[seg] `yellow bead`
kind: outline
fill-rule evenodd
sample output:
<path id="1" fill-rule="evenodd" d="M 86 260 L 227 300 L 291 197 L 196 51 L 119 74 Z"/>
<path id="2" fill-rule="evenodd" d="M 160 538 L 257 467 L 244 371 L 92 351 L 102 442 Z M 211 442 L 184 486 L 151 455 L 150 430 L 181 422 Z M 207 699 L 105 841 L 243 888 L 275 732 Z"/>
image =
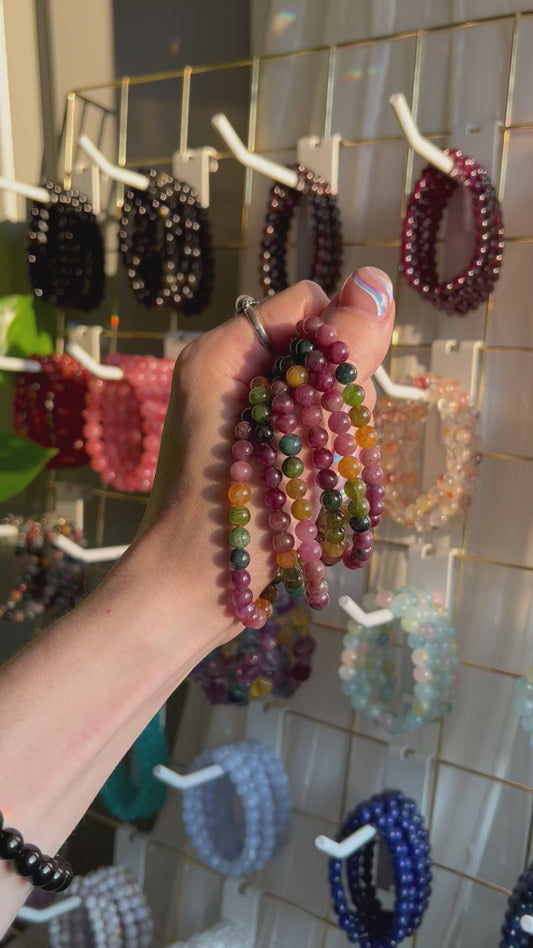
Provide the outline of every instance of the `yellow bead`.
<path id="1" fill-rule="evenodd" d="M 272 682 L 266 678 L 258 677 L 252 683 L 249 690 L 249 698 L 256 699 L 266 697 L 272 692 Z"/>
<path id="2" fill-rule="evenodd" d="M 298 563 L 298 554 L 293 550 L 289 551 L 283 552 L 276 554 L 276 560 L 279 566 L 283 569 L 290 569 L 295 567 Z"/>
<path id="3" fill-rule="evenodd" d="M 270 601 L 264 598 L 259 598 L 255 600 L 255 606 L 260 609 L 266 613 L 267 619 L 271 616 L 272 612 L 272 605 Z"/>
<path id="4" fill-rule="evenodd" d="M 283 645 L 287 645 L 292 643 L 292 639 L 293 635 L 292 630 L 290 626 L 284 626 L 279 629 L 277 636 L 278 644 Z"/>
<path id="5" fill-rule="evenodd" d="M 297 478 L 289 480 L 285 489 L 287 494 L 291 499 L 296 500 L 304 497 L 307 491 L 307 486 L 303 480 Z"/>
<path id="6" fill-rule="evenodd" d="M 305 366 L 297 365 L 293 365 L 287 370 L 286 377 L 286 381 L 289 386 L 295 388 L 301 384 L 307 383 L 309 379 L 308 371 Z"/>
<path id="7" fill-rule="evenodd" d="M 358 446 L 365 448 L 371 447 L 376 444 L 378 436 L 374 428 L 370 426 L 363 426 L 365 427 L 358 428 L 355 433 L 355 440 Z"/>
<path id="8" fill-rule="evenodd" d="M 299 500 L 295 500 L 291 507 L 291 514 L 295 519 L 300 520 L 310 519 L 313 512 L 312 504 L 308 501 L 300 498 Z"/>
<path id="9" fill-rule="evenodd" d="M 367 426 L 372 415 L 367 407 L 362 405 L 351 407 L 349 415 L 352 425 L 355 427 L 360 427 Z"/>
<path id="10" fill-rule="evenodd" d="M 331 558 L 339 557 L 343 555 L 345 547 L 343 543 L 334 543 L 327 541 L 323 543 L 323 553 L 326 557 Z"/>
<path id="11" fill-rule="evenodd" d="M 361 468 L 361 464 L 354 456 L 348 456 L 341 459 L 338 464 L 338 472 L 341 477 L 348 479 L 353 479 L 359 475 Z"/>
<path id="12" fill-rule="evenodd" d="M 258 376 L 252 379 L 249 386 L 250 390 L 256 387 L 263 387 L 268 389 L 270 387 L 270 383 L 266 377 Z"/>
<path id="13" fill-rule="evenodd" d="M 306 607 L 301 605 L 296 605 L 291 611 L 291 617 L 292 621 L 295 626 L 305 626 L 310 624 L 311 618 L 310 610 Z"/>
<path id="14" fill-rule="evenodd" d="M 231 504 L 237 506 L 242 506 L 246 504 L 250 498 L 250 489 L 246 484 L 238 482 L 234 482 L 229 487 L 227 496 Z"/>

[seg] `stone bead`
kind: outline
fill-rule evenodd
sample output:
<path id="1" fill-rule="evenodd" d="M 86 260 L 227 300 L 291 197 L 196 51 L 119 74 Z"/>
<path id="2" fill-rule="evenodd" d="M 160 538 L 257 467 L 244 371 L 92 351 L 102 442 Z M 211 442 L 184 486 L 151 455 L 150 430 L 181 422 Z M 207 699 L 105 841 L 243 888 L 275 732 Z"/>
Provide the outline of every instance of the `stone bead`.
<path id="1" fill-rule="evenodd" d="M 320 425 L 323 418 L 323 413 L 320 407 L 316 405 L 311 405 L 303 408 L 300 415 L 302 425 L 310 427 L 316 425 Z"/>
<path id="2" fill-rule="evenodd" d="M 299 457 L 293 456 L 289 456 L 282 462 L 282 470 L 284 475 L 288 478 L 298 478 L 303 473 L 304 467 L 303 461 Z"/>
<path id="3" fill-rule="evenodd" d="M 261 465 L 271 466 L 275 464 L 277 457 L 277 453 L 274 447 L 267 443 L 256 444 L 254 454 Z"/>
<path id="4" fill-rule="evenodd" d="M 258 442 L 271 442 L 274 438 L 274 431 L 272 427 L 268 424 L 261 424 L 256 426 L 255 431 L 255 437 Z"/>
<path id="5" fill-rule="evenodd" d="M 293 413 L 294 409 L 294 405 L 292 397 L 287 394 L 280 393 L 280 394 L 274 396 L 271 405 L 272 411 L 278 415 L 289 413 Z"/>
<path id="6" fill-rule="evenodd" d="M 280 509 L 277 509 L 268 515 L 268 523 L 272 530 L 282 532 L 287 531 L 291 523 L 290 515 Z"/>
<path id="7" fill-rule="evenodd" d="M 312 516 L 313 508 L 311 503 L 304 499 L 299 499 L 294 501 L 291 507 L 291 513 L 294 518 L 298 520 L 308 520 Z"/>
<path id="8" fill-rule="evenodd" d="M 352 500 L 356 500 L 359 498 L 365 497 L 366 487 L 365 483 L 358 477 L 346 481 L 344 488 L 345 495 Z"/>
<path id="9" fill-rule="evenodd" d="M 314 540 L 306 540 L 299 545 L 298 552 L 299 556 L 304 563 L 311 562 L 320 559 L 322 552 L 322 548 L 321 544 Z"/>
<path id="10" fill-rule="evenodd" d="M 344 411 L 335 411 L 330 414 L 328 421 L 328 426 L 331 431 L 337 434 L 346 433 L 350 428 L 350 418 Z"/>
<path id="11" fill-rule="evenodd" d="M 250 556 L 246 550 L 238 548 L 231 551 L 230 560 L 235 570 L 243 570 L 249 565 L 250 561 Z"/>
<path id="12" fill-rule="evenodd" d="M 266 697 L 272 692 L 273 682 L 269 679 L 259 676 L 254 680 L 250 686 L 249 693 L 250 697 L 253 698 L 258 699 Z"/>
<path id="13" fill-rule="evenodd" d="M 345 404 L 352 406 L 357 406 L 363 403 L 365 395 L 364 389 L 358 384 L 351 383 L 351 384 L 346 385 L 342 393 L 342 397 Z"/>
<path id="14" fill-rule="evenodd" d="M 337 381 L 344 385 L 354 383 L 357 377 L 356 367 L 346 361 L 345 363 L 338 365 L 335 374 Z"/>
<path id="15" fill-rule="evenodd" d="M 350 526 L 352 530 L 356 533 L 361 533 L 370 530 L 371 525 L 370 520 L 368 516 L 352 516 L 349 521 Z"/>
<path id="16" fill-rule="evenodd" d="M 15 828 L 5 827 L 0 835 L 0 856 L 4 859 L 13 859 L 21 851 L 24 844 L 23 837 Z"/>
<path id="17" fill-rule="evenodd" d="M 316 372 L 325 367 L 327 363 L 325 356 L 321 351 L 315 348 L 313 351 L 309 352 L 305 359 L 305 364 L 309 371 Z"/>
<path id="18" fill-rule="evenodd" d="M 302 365 L 294 365 L 286 372 L 286 382 L 290 387 L 295 388 L 300 385 L 307 384 L 309 380 L 309 374 L 307 368 Z"/>
<path id="19" fill-rule="evenodd" d="M 282 480 L 282 476 L 281 471 L 273 467 L 264 467 L 260 473 L 260 479 L 267 487 L 272 488 L 278 487 Z"/>
<path id="20" fill-rule="evenodd" d="M 333 446 L 335 453 L 340 455 L 343 457 L 347 457 L 354 454 L 356 447 L 355 441 L 351 433 L 345 433 L 337 436 L 334 441 Z"/>
<path id="21" fill-rule="evenodd" d="M 368 408 L 362 404 L 351 408 L 349 413 L 349 417 L 352 425 L 355 427 L 360 427 L 367 426 L 371 418 L 371 414 Z"/>
<path id="22" fill-rule="evenodd" d="M 327 348 L 338 339 L 336 329 L 331 325 L 326 323 L 322 323 L 315 331 L 315 338 L 317 345 L 321 348 Z"/>
<path id="23" fill-rule="evenodd" d="M 326 448 L 322 447 L 312 451 L 312 463 L 317 468 L 323 469 L 330 468 L 333 462 L 333 453 Z"/>
<path id="24" fill-rule="evenodd" d="M 255 606 L 259 609 L 266 614 L 267 620 L 272 614 L 272 603 L 267 599 L 261 597 L 255 600 Z"/>
<path id="25" fill-rule="evenodd" d="M 276 424 L 279 431 L 284 435 L 293 433 L 296 429 L 298 425 L 298 421 L 296 415 L 292 414 L 286 414 L 276 419 Z"/>
<path id="26" fill-rule="evenodd" d="M 303 407 L 310 406 L 317 403 L 318 397 L 318 392 L 310 384 L 301 384 L 295 389 L 294 396 L 295 402 Z"/>
<path id="27" fill-rule="evenodd" d="M 294 500 L 304 497 L 307 492 L 307 486 L 303 480 L 297 478 L 289 481 L 286 486 L 286 492 L 287 496 Z"/>
<path id="28" fill-rule="evenodd" d="M 342 393 L 335 389 L 330 389 L 322 394 L 321 401 L 323 408 L 330 412 L 339 411 L 343 408 L 344 404 Z"/>
<path id="29" fill-rule="evenodd" d="M 250 405 L 266 404 L 270 399 L 270 393 L 267 387 L 262 385 L 258 385 L 251 388 L 248 396 Z"/>
<path id="30" fill-rule="evenodd" d="M 320 500 L 322 506 L 329 511 L 334 511 L 339 509 L 342 503 L 342 494 L 336 490 L 329 490 L 322 493 Z"/>
<path id="31" fill-rule="evenodd" d="M 261 404 L 257 404 L 252 408 L 251 413 L 251 417 L 253 421 L 257 424 L 264 424 L 270 421 L 272 413 L 270 407 L 267 405 Z"/>
<path id="32" fill-rule="evenodd" d="M 333 543 L 326 541 L 323 545 L 323 552 L 324 556 L 334 558 L 341 557 L 344 552 L 344 543 Z"/>
<path id="33" fill-rule="evenodd" d="M 231 484 L 228 490 L 228 494 L 227 495 L 229 500 L 232 505 L 243 506 L 249 501 L 251 495 L 249 487 L 245 483 L 237 482 Z"/>
<path id="34" fill-rule="evenodd" d="M 342 478 L 349 480 L 356 478 L 360 472 L 361 468 L 361 464 L 359 460 L 351 456 L 346 457 L 342 457 L 338 463 L 338 471 Z"/>
<path id="35" fill-rule="evenodd" d="M 302 520 L 297 523 L 295 527 L 295 533 L 298 539 L 304 542 L 308 540 L 314 540 L 317 534 L 317 527 L 313 520 Z"/>
<path id="36" fill-rule="evenodd" d="M 363 496 L 351 500 L 348 506 L 348 512 L 351 517 L 364 517 L 368 516 L 369 510 L 369 501 Z"/>
<path id="37" fill-rule="evenodd" d="M 302 444 L 301 440 L 297 435 L 291 434 L 287 434 L 282 437 L 279 442 L 279 448 L 282 453 L 288 456 L 291 456 L 299 454 L 302 448 Z"/>
<path id="38" fill-rule="evenodd" d="M 242 483 L 251 479 L 253 473 L 251 465 L 246 461 L 235 461 L 230 468 L 230 476 L 232 481 Z"/>
<path id="39" fill-rule="evenodd" d="M 229 542 L 232 547 L 239 549 L 245 548 L 250 543 L 250 533 L 243 527 L 234 527 L 229 534 Z"/>
<path id="40" fill-rule="evenodd" d="M 291 550 L 294 546 L 294 539 L 291 534 L 285 532 L 274 534 L 272 541 L 272 545 L 275 552 L 286 552 Z"/>
<path id="41" fill-rule="evenodd" d="M 295 551 L 291 550 L 291 551 L 282 552 L 277 554 L 276 561 L 281 568 L 289 570 L 297 566 L 299 561 L 298 559 L 298 555 Z"/>
<path id="42" fill-rule="evenodd" d="M 276 488 L 270 488 L 265 495 L 265 505 L 274 511 L 283 507 L 286 499 L 285 494 L 283 491 Z"/>
<path id="43" fill-rule="evenodd" d="M 235 506 L 230 508 L 229 517 L 231 524 L 235 526 L 244 526 L 250 521 L 250 512 L 247 507 L 241 506 Z"/>
<path id="44" fill-rule="evenodd" d="M 232 455 L 237 460 L 248 460 L 252 456 L 253 450 L 253 445 L 248 441 L 244 440 L 234 441 L 232 448 Z"/>
<path id="45" fill-rule="evenodd" d="M 249 586 L 251 581 L 251 575 L 247 570 L 243 569 L 244 570 L 233 571 L 230 575 L 230 579 L 231 583 L 234 588 L 243 588 Z"/>
<path id="46" fill-rule="evenodd" d="M 335 488 L 338 482 L 338 476 L 332 468 L 320 469 L 316 476 L 316 484 L 323 490 L 330 490 Z"/>
<path id="47" fill-rule="evenodd" d="M 250 385 L 250 390 L 257 387 L 262 387 L 268 390 L 270 386 L 267 378 L 263 376 L 256 376 L 251 380 Z"/>
<path id="48" fill-rule="evenodd" d="M 347 345 L 339 340 L 330 344 L 327 349 L 327 357 L 330 363 L 332 363 L 338 366 L 342 363 L 346 363 L 349 355 L 349 350 Z M 353 381 L 355 379 L 349 379 L 349 381 Z"/>
<path id="49" fill-rule="evenodd" d="M 356 430 L 355 437 L 356 444 L 363 448 L 372 447 L 377 441 L 377 433 L 373 427 L 369 426 L 364 426 Z"/>
<path id="50" fill-rule="evenodd" d="M 359 458 L 361 462 L 364 466 L 369 466 L 378 464 L 381 459 L 381 450 L 377 447 L 371 447 L 362 449 L 359 454 Z"/>

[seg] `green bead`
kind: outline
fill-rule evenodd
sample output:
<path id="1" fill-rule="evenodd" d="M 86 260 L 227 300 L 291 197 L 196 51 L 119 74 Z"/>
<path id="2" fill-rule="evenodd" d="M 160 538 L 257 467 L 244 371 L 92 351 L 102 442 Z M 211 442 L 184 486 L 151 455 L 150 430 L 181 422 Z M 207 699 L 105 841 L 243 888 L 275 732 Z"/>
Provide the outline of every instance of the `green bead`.
<path id="1" fill-rule="evenodd" d="M 369 512 L 369 503 L 365 496 L 351 501 L 348 508 L 351 517 L 366 517 Z"/>
<path id="2" fill-rule="evenodd" d="M 282 569 L 281 572 L 282 580 L 285 586 L 288 583 L 301 583 L 303 577 L 303 573 L 300 567 L 297 566 L 289 569 Z"/>
<path id="3" fill-rule="evenodd" d="M 235 526 L 243 526 L 249 522 L 250 518 L 250 511 L 245 506 L 235 506 L 230 508 L 229 517 L 231 523 Z"/>
<path id="4" fill-rule="evenodd" d="M 342 526 L 333 526 L 326 531 L 326 541 L 337 544 L 342 542 L 345 540 L 346 534 L 345 528 Z"/>
<path id="5" fill-rule="evenodd" d="M 357 375 L 357 369 L 351 364 L 347 362 L 338 365 L 335 372 L 336 378 L 341 384 L 349 384 L 355 382 Z"/>
<path id="6" fill-rule="evenodd" d="M 352 406 L 360 405 L 363 402 L 365 395 L 364 389 L 358 384 L 347 384 L 343 390 L 342 394 L 345 404 Z"/>
<path id="7" fill-rule="evenodd" d="M 246 547 L 250 541 L 250 534 L 244 527 L 236 526 L 230 531 L 229 538 L 229 542 L 231 546 L 240 549 Z"/>
<path id="8" fill-rule="evenodd" d="M 333 510 L 327 512 L 326 523 L 328 529 L 334 526 L 343 526 L 345 519 L 344 515 L 341 510 Z"/>
<path id="9" fill-rule="evenodd" d="M 286 434 L 279 440 L 279 448 L 282 453 L 288 456 L 298 455 L 302 448 L 302 443 L 300 438 L 294 434 Z"/>
<path id="10" fill-rule="evenodd" d="M 253 421 L 259 424 L 263 424 L 269 421 L 271 417 L 271 411 L 268 405 L 262 404 L 255 404 L 251 410 L 251 414 Z"/>
<path id="11" fill-rule="evenodd" d="M 340 492 L 336 490 L 327 490 L 322 493 L 320 499 L 322 506 L 329 511 L 335 511 L 339 509 L 342 502 L 342 496 Z"/>
<path id="12" fill-rule="evenodd" d="M 303 461 L 297 457 L 288 457 L 283 461 L 282 468 L 283 474 L 288 478 L 298 478 L 303 473 L 304 467 Z"/>
<path id="13" fill-rule="evenodd" d="M 357 498 L 365 496 L 366 490 L 366 485 L 359 477 L 346 481 L 344 488 L 345 495 L 353 500 L 357 500 Z"/>
<path id="14" fill-rule="evenodd" d="M 291 586 L 287 586 L 286 589 L 289 595 L 294 596 L 303 595 L 305 592 L 305 584 L 297 586 L 293 587 Z"/>
<path id="15" fill-rule="evenodd" d="M 237 548 L 232 551 L 230 556 L 230 560 L 233 566 L 237 570 L 241 570 L 246 568 L 249 564 L 250 560 L 250 556 L 246 550 Z"/>
<path id="16" fill-rule="evenodd" d="M 249 395 L 249 403 L 252 405 L 257 405 L 266 403 L 270 400 L 270 395 L 269 391 L 266 387 L 262 386 L 256 386 L 250 390 Z"/>

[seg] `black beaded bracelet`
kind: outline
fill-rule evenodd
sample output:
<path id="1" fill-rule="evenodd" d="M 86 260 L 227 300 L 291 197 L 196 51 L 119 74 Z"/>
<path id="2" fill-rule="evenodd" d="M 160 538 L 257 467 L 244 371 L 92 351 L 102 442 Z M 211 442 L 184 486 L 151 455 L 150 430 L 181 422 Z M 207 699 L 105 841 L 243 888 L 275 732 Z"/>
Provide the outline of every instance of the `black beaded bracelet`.
<path id="1" fill-rule="evenodd" d="M 4 826 L 4 816 L 0 810 L 0 857 L 5 860 L 11 861 L 15 870 L 20 876 L 25 877 L 32 881 L 33 885 L 47 891 L 59 892 L 65 890 L 71 883 L 73 876 L 73 871 L 70 863 L 59 854 L 53 857 L 42 853 L 37 846 L 25 843 L 21 833 L 16 829 Z"/>

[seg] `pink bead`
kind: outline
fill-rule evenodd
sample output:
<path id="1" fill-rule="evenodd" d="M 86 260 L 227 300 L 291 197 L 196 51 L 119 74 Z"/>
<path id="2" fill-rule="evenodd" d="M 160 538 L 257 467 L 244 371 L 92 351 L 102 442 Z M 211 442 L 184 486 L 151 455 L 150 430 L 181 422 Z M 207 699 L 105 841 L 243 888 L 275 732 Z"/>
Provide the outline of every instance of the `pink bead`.
<path id="1" fill-rule="evenodd" d="M 386 494 L 385 488 L 381 485 L 369 486 L 366 491 L 366 495 L 368 500 L 371 504 L 375 501 L 382 501 Z"/>
<path id="2" fill-rule="evenodd" d="M 307 369 L 312 372 L 316 372 L 325 367 L 328 362 L 321 351 L 316 349 L 308 353 L 305 360 L 305 364 Z"/>
<path id="3" fill-rule="evenodd" d="M 258 613 L 257 608 L 253 602 L 247 604 L 236 608 L 236 616 L 239 621 L 243 623 L 243 626 L 250 627 L 250 623 Z"/>
<path id="4" fill-rule="evenodd" d="M 255 630 L 259 630 L 263 628 L 266 623 L 267 619 L 266 613 L 262 610 L 258 609 L 255 606 L 256 611 L 253 617 L 248 620 L 248 627 Z"/>
<path id="5" fill-rule="evenodd" d="M 304 333 L 304 320 L 303 318 L 299 320 L 298 320 L 296 324 L 295 330 L 297 335 L 300 336 Z"/>
<path id="6" fill-rule="evenodd" d="M 327 366 L 317 372 L 312 378 L 316 388 L 323 392 L 328 391 L 333 388 L 335 381 L 335 376 L 332 370 Z"/>
<path id="7" fill-rule="evenodd" d="M 309 427 L 307 434 L 307 440 L 309 445 L 313 448 L 320 448 L 327 444 L 329 439 L 326 429 L 316 426 Z"/>
<path id="8" fill-rule="evenodd" d="M 322 552 L 321 544 L 314 540 L 306 540 L 299 545 L 298 552 L 300 558 L 305 562 L 311 562 L 320 559 Z"/>
<path id="9" fill-rule="evenodd" d="M 384 475 L 382 469 L 376 465 L 364 468 L 361 475 L 363 481 L 372 486 L 377 486 L 383 481 Z"/>
<path id="10" fill-rule="evenodd" d="M 295 389 L 294 397 L 296 402 L 303 407 L 314 404 L 318 401 L 319 395 L 315 388 L 311 385 L 303 383 Z"/>
<path id="11" fill-rule="evenodd" d="M 243 569 L 244 570 L 233 570 L 230 575 L 230 579 L 232 584 L 235 588 L 243 588 L 249 586 L 251 581 L 251 575 L 247 570 Z"/>
<path id="12" fill-rule="evenodd" d="M 335 341 L 329 345 L 326 354 L 329 362 L 337 365 L 347 361 L 349 354 L 349 350 L 345 343 L 339 341 Z"/>
<path id="13" fill-rule="evenodd" d="M 270 390 L 273 397 L 279 394 L 287 394 L 289 391 L 289 387 L 286 382 L 281 379 L 276 379 L 272 384 Z"/>
<path id="14" fill-rule="evenodd" d="M 373 500 L 369 502 L 370 506 L 369 515 L 372 517 L 380 517 L 384 510 L 384 502 L 380 500 Z"/>
<path id="15" fill-rule="evenodd" d="M 322 320 L 317 316 L 309 316 L 304 319 L 303 326 L 303 330 L 306 336 L 314 336 L 318 329 L 324 325 Z"/>
<path id="16" fill-rule="evenodd" d="M 364 466 L 370 466 L 376 464 L 381 460 L 381 452 L 379 448 L 374 446 L 369 448 L 364 448 L 360 451 L 359 458 L 361 462 Z"/>
<path id="17" fill-rule="evenodd" d="M 329 468 L 330 469 L 324 469 L 319 471 L 316 476 L 316 484 L 323 490 L 330 490 L 336 487 L 338 480 L 338 476 L 333 469 Z"/>
<path id="18" fill-rule="evenodd" d="M 291 523 L 290 515 L 278 509 L 268 515 L 268 519 L 269 525 L 272 530 L 281 532 L 283 531 L 287 531 Z"/>
<path id="19" fill-rule="evenodd" d="M 337 340 L 337 333 L 335 328 L 331 325 L 325 323 L 318 327 L 315 333 L 315 338 L 317 345 L 321 348 L 327 348 Z"/>
<path id="20" fill-rule="evenodd" d="M 321 609 L 325 607 L 329 604 L 330 599 L 329 594 L 326 592 L 316 596 L 310 597 L 308 601 L 311 608 L 317 609 Z"/>
<path id="21" fill-rule="evenodd" d="M 353 534 L 353 545 L 358 549 L 362 550 L 372 546 L 373 538 L 373 534 L 369 531 L 364 531 L 364 532 Z"/>
<path id="22" fill-rule="evenodd" d="M 312 405 L 302 409 L 300 416 L 302 425 L 309 426 L 317 425 L 322 421 L 323 415 L 322 411 L 319 406 Z"/>
<path id="23" fill-rule="evenodd" d="M 235 438 L 239 440 L 248 440 L 250 435 L 253 433 L 253 426 L 250 422 L 244 421 L 240 421 L 236 426 L 234 430 Z"/>
<path id="24" fill-rule="evenodd" d="M 422 666 L 416 666 L 413 671 L 413 676 L 417 682 L 423 683 L 432 681 L 433 677 L 432 673 L 429 668 Z"/>
<path id="25" fill-rule="evenodd" d="M 272 411 L 279 415 L 294 412 L 294 406 L 293 399 L 287 394 L 278 394 L 273 398 L 271 406 L 272 407 Z"/>
<path id="26" fill-rule="evenodd" d="M 284 492 L 275 488 L 270 488 L 265 495 L 265 502 L 267 507 L 274 510 L 282 508 L 284 505 L 286 500 L 286 496 Z"/>
<path id="27" fill-rule="evenodd" d="M 264 443 L 260 443 L 255 446 L 255 450 L 254 452 L 255 456 L 262 465 L 271 466 L 276 463 L 277 456 L 277 452 L 270 444 Z"/>
<path id="28" fill-rule="evenodd" d="M 303 520 L 297 522 L 295 529 L 295 533 L 298 539 L 302 541 L 313 540 L 317 534 L 317 527 L 314 521 L 310 520 Z"/>
<path id="29" fill-rule="evenodd" d="M 283 532 L 273 535 L 272 542 L 273 549 L 277 552 L 286 552 L 292 550 L 294 546 L 294 539 L 291 534 Z"/>
<path id="30" fill-rule="evenodd" d="M 251 465 L 244 461 L 235 461 L 230 468 L 230 479 L 235 482 L 245 482 L 251 479 L 253 473 Z"/>
<path id="31" fill-rule="evenodd" d="M 277 426 L 278 430 L 284 434 L 288 434 L 293 432 L 298 426 L 298 421 L 295 415 L 286 414 L 275 418 L 276 428 Z"/>
<path id="32" fill-rule="evenodd" d="M 282 479 L 282 472 L 273 467 L 264 467 L 260 472 L 260 479 L 267 487 L 272 488 L 278 487 Z"/>
<path id="33" fill-rule="evenodd" d="M 344 411 L 333 411 L 328 420 L 328 426 L 332 432 L 339 434 L 347 432 L 351 427 L 350 417 Z"/>
<path id="34" fill-rule="evenodd" d="M 335 453 L 345 457 L 351 455 L 353 455 L 356 449 L 356 444 L 354 438 L 351 434 L 345 433 L 337 436 L 334 441 L 333 446 Z"/>
<path id="35" fill-rule="evenodd" d="M 325 575 L 325 564 L 319 560 L 317 561 L 311 562 L 304 564 L 303 569 L 305 578 L 310 582 L 319 582 Z"/>
<path id="36" fill-rule="evenodd" d="M 332 452 L 325 448 L 318 448 L 312 452 L 312 462 L 315 467 L 321 469 L 325 469 L 331 467 L 333 460 L 333 456 Z"/>
<path id="37" fill-rule="evenodd" d="M 357 653 L 352 649 L 342 649 L 340 656 L 341 663 L 346 665 L 355 663 L 357 659 Z"/>
<path id="38" fill-rule="evenodd" d="M 246 587 L 242 587 L 234 590 L 231 597 L 233 602 L 235 606 L 240 607 L 245 606 L 253 601 L 253 594 L 251 589 Z"/>
<path id="39" fill-rule="evenodd" d="M 321 397 L 321 404 L 328 412 L 340 411 L 344 405 L 342 395 L 337 389 L 331 389 L 324 392 Z"/>

